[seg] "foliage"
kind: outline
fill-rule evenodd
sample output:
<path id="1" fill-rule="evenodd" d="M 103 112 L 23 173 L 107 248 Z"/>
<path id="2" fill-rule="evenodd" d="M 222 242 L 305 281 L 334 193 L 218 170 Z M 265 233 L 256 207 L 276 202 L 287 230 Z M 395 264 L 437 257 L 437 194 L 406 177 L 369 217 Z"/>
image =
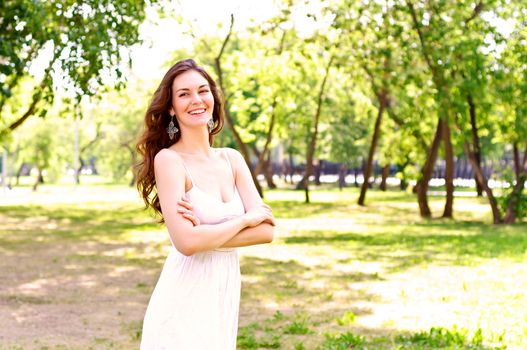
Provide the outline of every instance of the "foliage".
<path id="1" fill-rule="evenodd" d="M 504 347 L 488 347 L 483 344 L 483 337 L 482 330 L 478 329 L 470 338 L 467 330 L 458 328 L 457 326 L 453 326 L 452 330 L 440 327 L 433 327 L 427 332 L 420 332 L 407 336 L 401 336 L 397 337 L 396 342 L 400 344 L 405 348 L 414 349 L 467 349 L 474 350 L 497 349 L 504 349 Z"/>
<path id="2" fill-rule="evenodd" d="M 131 59 L 123 48 L 129 47 L 139 41 L 138 27 L 145 17 L 145 1 L 132 1 L 102 2 L 89 0 L 81 1 L 38 1 L 16 0 L 2 2 L 0 6 L 0 40 L 2 44 L 0 48 L 0 114 L 2 118 L 0 138 L 4 138 L 8 132 L 15 129 L 31 115 L 46 115 L 46 104 L 50 104 L 58 90 L 79 101 L 83 95 L 94 96 L 102 86 L 111 83 L 120 86 L 126 78 L 123 74 L 124 64 Z M 17 94 L 23 94 L 27 99 L 21 112 L 6 107 Z M 37 75 L 31 88 L 23 92 L 18 87 L 27 77 Z M 41 99 L 47 103 L 39 105 Z"/>
<path id="3" fill-rule="evenodd" d="M 352 311 L 346 311 L 343 315 L 342 317 L 336 319 L 338 325 L 343 326 L 347 326 L 351 325 L 355 322 L 356 316 Z"/>
<path id="4" fill-rule="evenodd" d="M 353 334 L 352 332 L 347 332 L 347 333 L 335 335 L 325 334 L 325 342 L 321 345 L 321 350 L 344 350 L 352 348 L 361 348 L 360 346 L 364 344 L 365 340 L 363 336 Z"/>
<path id="5" fill-rule="evenodd" d="M 513 198 L 516 194 L 516 205 L 514 208 L 515 214 L 518 219 L 522 219 L 527 217 L 527 194 L 522 192 L 523 193 L 515 194 L 513 191 L 514 182 L 510 181 L 507 188 L 503 189 L 501 194 L 498 198 L 498 203 L 500 208 L 502 212 L 506 212 L 509 203 Z"/>
<path id="6" fill-rule="evenodd" d="M 501 0 L 482 2 L 471 0 L 430 2 L 419 0 L 392 2 L 338 0 L 329 2 L 321 1 L 277 2 L 275 15 L 245 28 L 235 25 L 221 58 L 222 80 L 228 110 L 237 133 L 255 160 L 267 150 L 274 165 L 291 165 L 297 172 L 302 170 L 312 151 L 314 160 L 341 163 L 345 169 L 361 167 L 367 155 L 377 114 L 384 97 L 386 106 L 374 159 L 378 165 L 396 168 L 396 176 L 407 183 L 419 180 L 422 176 L 439 118 L 446 120 L 450 129 L 454 156 L 461 164 L 467 160 L 465 145 L 480 153 L 485 175 L 493 180 L 510 182 L 504 163 L 512 158 L 512 149 L 525 150 L 527 135 L 527 111 L 523 98 L 527 93 L 526 13 L 519 3 Z M 0 128 L 4 129 L 28 111 L 34 114 L 50 114 L 50 126 L 56 118 L 74 113 L 71 103 L 83 95 L 93 96 L 90 103 L 83 102 L 80 111 L 85 119 L 81 133 L 81 148 L 95 137 L 98 125 L 102 133 L 84 156 L 95 157 L 100 170 L 116 179 L 132 180 L 130 169 L 134 156 L 131 146 L 147 102 L 157 81 L 134 81 L 128 90 L 102 92 L 109 86 L 124 81 L 124 62 L 129 56 L 120 50 L 138 41 L 138 25 L 145 17 L 145 8 L 150 2 L 99 4 L 95 2 L 33 2 L 19 0 L 5 3 L 1 38 L 4 43 L 0 52 L 0 82 L 3 91 L 0 102 Z M 192 55 L 215 76 L 216 59 L 225 41 L 225 28 L 219 27 L 217 34 L 200 35 L 192 26 L 193 18 L 180 17 L 188 21 L 186 33 L 193 38 L 192 48 L 175 50 L 171 62 Z M 238 147 L 239 141 L 227 126 L 215 142 L 218 147 Z M 38 59 L 50 65 L 40 76 L 28 68 Z M 22 144 L 14 139 L 22 136 L 13 134 L 5 146 L 14 153 Z M 317 101 L 325 70 L 330 61 L 327 89 Z M 446 153 L 441 148 L 435 176 L 441 176 Z M 71 149 L 70 136 L 57 140 L 59 149 Z M 51 99 L 58 91 L 66 100 L 54 106 Z M 52 160 L 49 167 L 65 170 L 65 165 Z M 518 201 L 515 213 L 523 216 L 522 201 Z M 501 196 L 504 208 L 510 197 Z M 39 100 L 33 111 L 27 108 Z"/>

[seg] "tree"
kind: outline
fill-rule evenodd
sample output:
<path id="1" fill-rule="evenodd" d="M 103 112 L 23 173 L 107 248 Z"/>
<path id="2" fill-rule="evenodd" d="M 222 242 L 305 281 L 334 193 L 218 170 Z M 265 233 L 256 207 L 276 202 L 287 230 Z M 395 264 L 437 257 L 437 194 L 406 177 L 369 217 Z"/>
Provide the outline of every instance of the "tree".
<path id="1" fill-rule="evenodd" d="M 345 185 L 345 178 L 349 168 L 353 167 L 358 168 L 367 154 L 367 147 L 368 125 L 371 119 L 364 116 L 369 114 L 367 109 L 355 100 L 353 96 L 353 83 L 350 81 L 342 80 L 334 83 L 330 93 L 328 93 L 328 103 L 326 108 L 326 112 L 330 117 L 327 123 L 327 127 L 321 131 L 321 137 L 320 146 L 324 159 L 334 162 L 340 163 L 339 170 L 338 186 L 341 190 Z"/>
<path id="2" fill-rule="evenodd" d="M 85 106 L 82 111 L 86 119 L 90 119 L 92 125 L 100 125 L 98 132 L 92 128 L 91 135 L 84 140 L 82 144 L 87 145 L 89 140 L 93 140 L 99 135 L 97 142 L 85 156 L 96 157 L 96 164 L 102 174 L 111 176 L 116 181 L 127 181 L 130 186 L 135 186 L 135 173 L 133 169 L 137 162 L 137 154 L 135 150 L 136 138 L 143 124 L 144 116 L 153 86 L 156 82 L 147 82 L 136 79 L 124 89 L 111 91 L 103 95 L 101 99 Z"/>
<path id="3" fill-rule="evenodd" d="M 313 120 L 311 121 L 309 131 L 309 141 L 307 145 L 306 156 L 306 162 L 305 171 L 303 177 L 303 186 L 305 194 L 305 203 L 310 203 L 309 190 L 309 178 L 313 173 L 313 161 L 315 153 L 322 109 L 323 104 L 326 92 L 326 86 L 332 65 L 334 60 L 334 56 L 330 56 L 325 64 L 324 70 L 320 77 L 322 80 L 319 87 L 316 98 L 316 108 L 313 114 Z"/>
<path id="4" fill-rule="evenodd" d="M 37 190 L 39 185 L 48 182 L 54 182 L 60 179 L 64 174 L 71 159 L 69 150 L 72 143 L 67 141 L 71 139 L 68 129 L 68 120 L 57 116 L 57 108 L 50 112 L 52 116 L 47 120 L 36 118 L 29 121 L 19 128 L 13 136 L 13 143 L 16 144 L 18 165 L 25 164 L 31 168 L 36 174 L 33 191 Z"/>
<path id="5" fill-rule="evenodd" d="M 122 49 L 131 46 L 139 41 L 138 27 L 145 17 L 146 2 L 123 0 L 103 3 L 94 0 L 72 1 L 43 1 L 13 0 L 0 3 L 0 80 L 0 140 L 19 127 L 32 115 L 44 116 L 58 89 L 66 90 L 68 95 L 78 102 L 83 95 L 93 96 L 106 83 L 112 82 L 119 86 L 126 78 L 122 75 L 123 63 L 130 59 Z M 25 92 L 20 88 L 20 84 L 29 76 L 33 75 L 29 68 L 42 63 L 43 71 L 42 77 L 34 77 L 33 86 Z M 17 94 L 26 94 L 27 101 L 22 108 L 6 107 Z"/>

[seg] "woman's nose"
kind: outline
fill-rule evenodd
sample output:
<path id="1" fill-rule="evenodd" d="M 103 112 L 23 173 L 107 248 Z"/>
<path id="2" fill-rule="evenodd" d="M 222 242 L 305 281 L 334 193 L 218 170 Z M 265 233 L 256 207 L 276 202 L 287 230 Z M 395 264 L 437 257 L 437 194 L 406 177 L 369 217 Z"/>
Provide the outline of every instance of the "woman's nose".
<path id="1" fill-rule="evenodd" d="M 191 103 L 200 102 L 201 102 L 201 98 L 199 94 L 199 92 L 193 92 L 191 95 Z"/>

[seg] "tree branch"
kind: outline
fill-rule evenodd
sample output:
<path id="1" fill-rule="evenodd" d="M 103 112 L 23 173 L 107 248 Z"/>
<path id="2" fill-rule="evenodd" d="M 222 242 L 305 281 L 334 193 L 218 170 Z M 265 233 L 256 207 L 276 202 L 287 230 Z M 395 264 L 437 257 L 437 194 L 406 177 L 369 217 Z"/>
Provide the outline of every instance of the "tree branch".
<path id="1" fill-rule="evenodd" d="M 43 91 L 46 86 L 46 82 L 50 74 L 51 69 L 58 56 L 56 51 L 54 51 L 54 54 L 49 64 L 44 73 L 43 79 L 39 85 L 35 89 L 36 91 L 33 95 L 31 103 L 24 114 L 6 128 L 0 131 L 0 139 L 17 128 L 21 125 L 31 116 L 35 113 L 38 102 L 40 102 L 43 96 Z"/>
<path id="2" fill-rule="evenodd" d="M 225 48 L 229 40 L 232 33 L 233 26 L 234 22 L 234 16 L 235 15 L 231 14 L 231 20 L 229 30 L 227 35 L 225 38 L 219 53 L 215 60 L 218 62 L 223 54 Z"/>
<path id="3" fill-rule="evenodd" d="M 259 174 L 263 166 L 265 156 L 268 150 L 268 148 L 272 138 L 272 134 L 275 122 L 276 116 L 276 111 L 275 111 L 277 103 L 277 98 L 275 95 L 275 97 L 272 104 L 272 112 L 271 119 L 267 133 L 266 142 L 262 151 L 259 155 L 258 158 L 257 164 L 255 170 L 255 174 Z"/>
<path id="4" fill-rule="evenodd" d="M 410 0 L 406 0 L 407 5 L 410 11 L 414 26 L 418 34 L 418 35 L 420 42 L 422 51 L 425 59 L 429 67 L 434 71 L 435 69 L 427 50 L 427 48 L 421 28 L 416 14 L 415 9 L 411 1 Z"/>
<path id="5" fill-rule="evenodd" d="M 523 170 L 526 174 L 527 172 L 527 144 L 526 144 L 523 157 Z"/>
<path id="6" fill-rule="evenodd" d="M 101 126 L 102 122 L 98 122 L 97 124 L 96 122 L 96 134 L 92 140 L 91 140 L 85 145 L 80 149 L 79 154 L 80 155 L 82 156 L 84 152 L 92 147 L 100 138 L 102 133 L 101 132 Z"/>
<path id="7" fill-rule="evenodd" d="M 466 25 L 471 21 L 477 17 L 483 10 L 484 6 L 484 4 L 482 0 L 480 0 L 478 4 L 475 7 L 470 17 L 465 20 L 465 25 Z"/>

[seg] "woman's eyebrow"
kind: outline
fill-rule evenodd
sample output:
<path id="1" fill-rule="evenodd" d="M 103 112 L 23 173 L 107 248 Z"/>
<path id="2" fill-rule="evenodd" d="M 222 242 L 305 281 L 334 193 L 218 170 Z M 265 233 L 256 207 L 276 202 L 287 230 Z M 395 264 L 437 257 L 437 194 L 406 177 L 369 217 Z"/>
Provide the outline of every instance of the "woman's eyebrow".
<path id="1" fill-rule="evenodd" d="M 189 89 L 187 88 L 182 88 L 177 90 L 176 91 L 176 92 L 181 91 L 189 91 Z M 205 87 L 209 87 L 209 85 L 208 84 L 205 84 L 201 85 L 197 88 L 199 89 Z"/>

